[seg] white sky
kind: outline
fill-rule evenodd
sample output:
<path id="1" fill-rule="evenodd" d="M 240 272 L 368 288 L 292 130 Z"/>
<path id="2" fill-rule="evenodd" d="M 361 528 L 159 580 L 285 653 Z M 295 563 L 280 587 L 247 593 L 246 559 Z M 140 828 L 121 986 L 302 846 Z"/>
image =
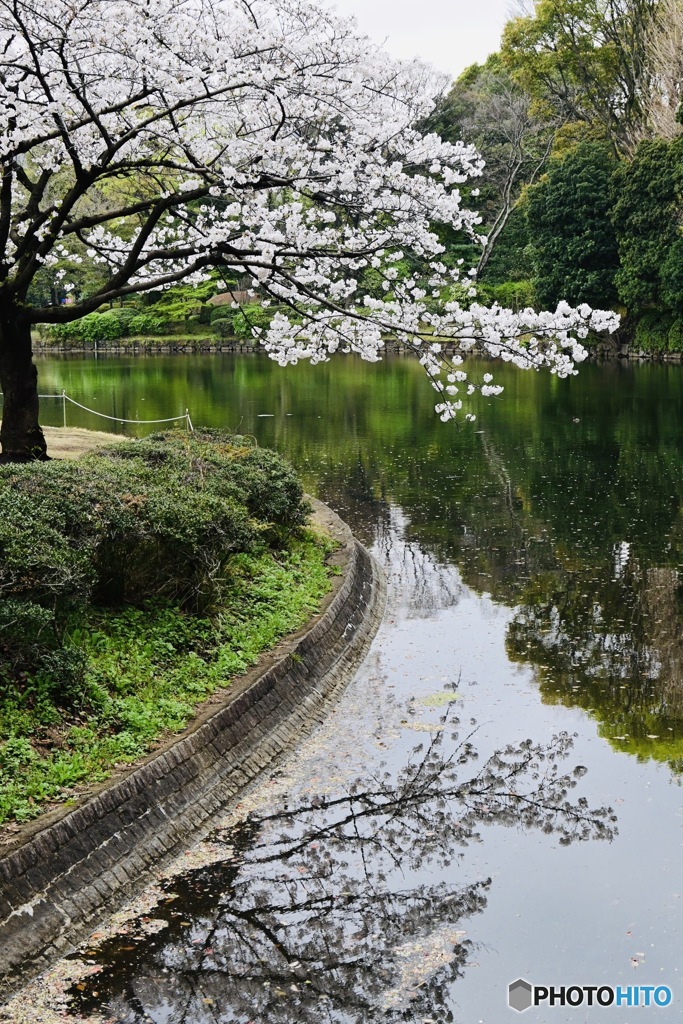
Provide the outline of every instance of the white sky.
<path id="1" fill-rule="evenodd" d="M 379 42 L 385 41 L 385 48 L 393 55 L 400 58 L 422 57 L 455 79 L 469 64 L 483 61 L 486 56 L 498 48 L 503 26 L 512 13 L 512 0 L 327 0 L 341 15 L 355 15 L 362 33 Z"/>

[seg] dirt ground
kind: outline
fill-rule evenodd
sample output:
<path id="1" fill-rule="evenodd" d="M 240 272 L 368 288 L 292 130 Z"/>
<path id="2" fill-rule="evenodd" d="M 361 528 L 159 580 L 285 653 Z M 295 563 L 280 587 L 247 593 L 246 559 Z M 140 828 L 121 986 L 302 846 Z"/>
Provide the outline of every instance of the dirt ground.
<path id="1" fill-rule="evenodd" d="M 77 458 L 81 455 L 101 445 L 128 440 L 127 436 L 78 428 L 42 427 L 47 443 L 48 453 L 52 458 L 59 459 Z"/>

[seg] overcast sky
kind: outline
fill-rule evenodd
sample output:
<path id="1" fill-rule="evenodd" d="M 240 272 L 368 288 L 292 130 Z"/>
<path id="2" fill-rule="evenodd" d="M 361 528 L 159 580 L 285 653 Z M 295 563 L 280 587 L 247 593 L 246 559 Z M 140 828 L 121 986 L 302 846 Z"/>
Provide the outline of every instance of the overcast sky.
<path id="1" fill-rule="evenodd" d="M 341 14 L 355 16 L 363 33 L 380 42 L 386 40 L 386 49 L 395 56 L 403 58 L 422 57 L 455 79 L 465 67 L 475 62 L 480 62 L 498 47 L 503 26 L 512 11 L 512 0 L 327 0 Z"/>

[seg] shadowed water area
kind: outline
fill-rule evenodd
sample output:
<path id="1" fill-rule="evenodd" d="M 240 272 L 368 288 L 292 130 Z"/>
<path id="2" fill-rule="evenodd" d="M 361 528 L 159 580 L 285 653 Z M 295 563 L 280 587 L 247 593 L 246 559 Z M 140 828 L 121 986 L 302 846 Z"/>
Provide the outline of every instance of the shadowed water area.
<path id="1" fill-rule="evenodd" d="M 494 378 L 506 388 L 503 398 L 479 400 L 477 423 L 458 429 L 438 422 L 420 366 L 400 357 L 375 367 L 348 357 L 325 366 L 281 369 L 262 357 L 226 356 L 40 361 L 41 392 L 62 391 L 104 413 L 131 418 L 171 416 L 189 406 L 194 423 L 240 430 L 283 452 L 297 467 L 309 490 L 335 507 L 387 568 L 390 606 L 368 660 L 325 726 L 212 837 L 212 863 L 166 881 L 161 902 L 126 933 L 88 951 L 89 963 L 102 968 L 73 993 L 80 1011 L 98 1009 L 114 1021 L 177 1022 L 454 1021 L 494 1023 L 507 1018 L 506 985 L 520 975 L 537 984 L 669 984 L 678 998 L 682 865 L 683 673 L 681 606 L 683 463 L 682 370 L 674 366 L 587 366 L 570 382 L 501 367 Z M 628 1021 L 623 1009 L 553 1009 L 527 1012 L 536 1021 Z M 104 421 L 69 409 L 69 423 L 101 429 Z M 61 404 L 43 402 L 45 423 L 61 423 Z M 666 1024 L 679 1019 L 675 1005 L 650 1011 Z"/>

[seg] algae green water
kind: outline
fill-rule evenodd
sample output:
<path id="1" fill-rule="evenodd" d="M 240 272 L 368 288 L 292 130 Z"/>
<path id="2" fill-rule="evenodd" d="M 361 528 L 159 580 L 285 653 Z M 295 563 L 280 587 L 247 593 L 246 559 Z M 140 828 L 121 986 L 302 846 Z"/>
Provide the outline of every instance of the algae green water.
<path id="1" fill-rule="evenodd" d="M 585 796 L 591 807 L 612 806 L 618 818 L 618 834 L 608 843 L 577 842 L 568 847 L 540 822 L 492 819 L 457 870 L 462 883 L 491 879 L 490 889 L 453 905 L 451 917 L 473 942 L 413 992 L 354 1004 L 347 981 L 324 991 L 313 1019 L 478 1021 L 494 1024 L 507 1018 L 506 986 L 518 976 L 539 984 L 669 984 L 677 994 L 680 940 L 677 905 L 683 888 L 680 778 L 683 767 L 683 650 L 681 573 L 683 569 L 683 369 L 673 366 L 587 366 L 567 382 L 502 366 L 494 376 L 506 386 L 502 399 L 479 399 L 476 423 L 458 428 L 438 422 L 420 366 L 402 357 L 371 366 L 349 357 L 317 368 L 303 365 L 284 371 L 264 358 L 247 356 L 40 360 L 41 393 L 66 393 L 102 413 L 134 419 L 172 416 L 189 408 L 194 424 L 218 426 L 249 434 L 284 453 L 298 468 L 308 489 L 336 508 L 388 568 L 390 587 L 389 611 L 368 664 L 341 706 L 316 758 L 337 765 L 346 735 L 356 780 L 383 765 L 399 779 L 421 730 L 428 739 L 447 714 L 477 722 L 475 743 L 482 758 L 512 743 L 549 744 L 554 733 L 576 734 L 569 762 L 582 768 L 572 799 Z M 308 1020 L 304 997 L 279 996 L 264 1010 L 253 967 L 226 965 L 221 979 L 192 962 L 193 985 L 210 977 L 212 991 L 204 997 L 225 1004 L 209 1018 L 200 997 L 190 998 L 175 936 L 173 948 L 141 942 L 134 964 L 99 986 L 122 1021 Z M 556 1007 L 527 1014 L 535 1021 L 631 1020 L 614 1007 L 598 1011 Z M 453 866 L 422 852 L 412 880 L 416 886 L 452 880 Z M 205 882 L 213 903 L 235 909 L 235 879 Z M 148 979 L 160 970 L 173 975 L 178 1001 L 163 1001 Z M 69 408 L 69 424 L 102 429 L 103 420 Z M 45 400 L 43 422 L 61 424 L 61 402 Z M 216 918 L 209 929 L 214 949 L 217 931 L 230 934 L 235 925 Z M 667 1024 L 679 1019 L 673 1007 L 649 1011 Z M 312 784 L 296 776 L 288 790 L 310 792 Z M 191 901 L 179 912 L 185 925 L 191 918 Z M 330 964 L 318 966 L 318 993 Z"/>

